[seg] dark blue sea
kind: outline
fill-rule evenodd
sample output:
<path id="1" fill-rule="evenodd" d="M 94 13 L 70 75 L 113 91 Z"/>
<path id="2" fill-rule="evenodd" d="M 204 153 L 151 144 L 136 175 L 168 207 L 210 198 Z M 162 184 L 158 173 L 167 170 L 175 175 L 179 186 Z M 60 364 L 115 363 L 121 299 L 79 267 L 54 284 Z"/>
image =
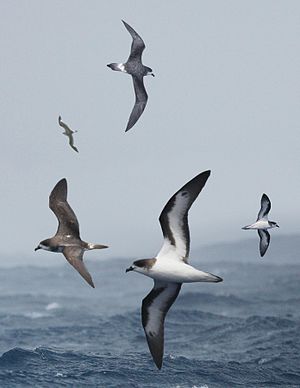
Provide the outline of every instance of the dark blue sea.
<path id="1" fill-rule="evenodd" d="M 168 314 L 165 325 L 165 355 L 162 371 L 157 370 L 149 353 L 140 320 L 140 310 L 141 300 L 152 287 L 152 280 L 135 273 L 125 274 L 125 269 L 134 258 L 102 260 L 91 260 L 86 253 L 86 262 L 96 285 L 96 289 L 90 288 L 61 256 L 61 266 L 39 267 L 18 266 L 0 269 L 0 387 L 158 387 L 189 388 L 238 387 L 300 387 L 300 237 L 274 239 L 269 251 L 262 260 L 258 255 L 257 240 L 206 247 L 192 252 L 191 263 L 197 267 L 223 277 L 225 282 L 216 284 L 197 283 L 183 286 L 180 295 Z"/>

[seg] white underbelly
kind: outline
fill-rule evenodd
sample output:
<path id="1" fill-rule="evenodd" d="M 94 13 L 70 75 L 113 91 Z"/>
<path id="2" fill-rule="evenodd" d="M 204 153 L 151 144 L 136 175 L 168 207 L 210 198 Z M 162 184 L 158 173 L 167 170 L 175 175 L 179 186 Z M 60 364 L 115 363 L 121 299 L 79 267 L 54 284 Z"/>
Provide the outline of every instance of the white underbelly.
<path id="1" fill-rule="evenodd" d="M 182 262 L 173 261 L 160 264 L 155 264 L 152 268 L 148 273 L 147 276 L 151 277 L 151 278 L 165 282 L 187 283 L 196 282 L 206 282 L 213 281 L 214 276 L 208 273 L 198 270 L 191 266 Z"/>
<path id="2" fill-rule="evenodd" d="M 272 227 L 269 224 L 269 222 L 264 220 L 259 220 L 261 221 L 258 221 L 253 224 L 248 226 L 247 229 L 269 229 Z"/>

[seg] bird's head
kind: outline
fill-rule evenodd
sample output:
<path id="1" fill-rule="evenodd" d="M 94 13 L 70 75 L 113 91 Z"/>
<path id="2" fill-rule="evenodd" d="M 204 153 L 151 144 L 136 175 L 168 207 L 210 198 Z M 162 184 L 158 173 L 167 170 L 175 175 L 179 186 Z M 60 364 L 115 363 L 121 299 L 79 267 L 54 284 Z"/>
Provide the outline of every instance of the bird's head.
<path id="1" fill-rule="evenodd" d="M 42 249 L 46 250 L 51 251 L 51 249 L 49 243 L 49 239 L 48 239 L 41 241 L 38 245 L 34 250 L 36 251 L 40 249 Z"/>
<path id="2" fill-rule="evenodd" d="M 148 275 L 149 272 L 157 259 L 153 258 L 151 259 L 143 259 L 134 261 L 132 265 L 128 268 L 126 269 L 126 273 L 130 271 L 133 271 L 138 272 L 143 274 Z"/>

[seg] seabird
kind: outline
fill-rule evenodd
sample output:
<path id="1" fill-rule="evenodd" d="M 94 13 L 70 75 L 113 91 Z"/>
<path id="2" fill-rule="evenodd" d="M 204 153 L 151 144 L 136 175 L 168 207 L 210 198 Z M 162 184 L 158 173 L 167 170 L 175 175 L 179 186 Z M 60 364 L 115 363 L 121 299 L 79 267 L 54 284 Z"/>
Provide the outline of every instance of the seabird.
<path id="1" fill-rule="evenodd" d="M 190 245 L 190 238 L 188 222 L 188 212 L 191 206 L 203 188 L 207 180 L 210 175 L 210 171 L 205 171 L 196 176 L 186 184 L 172 196 L 165 206 L 160 215 L 159 219 L 164 238 L 163 246 L 155 258 L 136 260 L 126 271 L 135 271 L 152 278 L 154 281 L 154 286 L 150 293 L 143 299 L 141 312 L 142 316 L 142 324 L 144 329 L 150 352 L 157 367 L 161 369 L 163 360 L 164 342 L 164 321 L 168 311 L 176 299 L 183 283 L 200 282 L 219 282 L 223 280 L 216 275 L 198 270 L 188 264 L 188 260 Z"/>
<path id="2" fill-rule="evenodd" d="M 133 39 L 132 43 L 131 50 L 129 57 L 126 63 L 113 63 L 106 65 L 113 70 L 123 72 L 131 75 L 132 76 L 136 100 L 127 125 L 125 132 L 126 132 L 132 128 L 142 114 L 146 106 L 148 97 L 147 93 L 144 86 L 143 79 L 144 76 L 150 75 L 154 76 L 152 69 L 142 64 L 142 59 L 141 59 L 144 48 L 145 50 L 145 45 L 142 39 L 132 27 L 124 21 L 122 20 L 123 23 Z"/>
<path id="3" fill-rule="evenodd" d="M 51 238 L 41 241 L 35 250 L 42 249 L 53 252 L 62 253 L 70 264 L 75 268 L 91 287 L 95 287 L 91 276 L 83 262 L 83 255 L 86 250 L 109 248 L 105 245 L 88 243 L 80 239 L 79 224 L 76 215 L 70 206 L 67 201 L 67 182 L 65 178 L 62 178 L 54 187 L 49 197 L 49 207 L 55 214 L 58 220 L 58 228 L 56 234 Z"/>
<path id="4" fill-rule="evenodd" d="M 67 136 L 69 139 L 69 144 L 73 150 L 74 149 L 77 152 L 79 152 L 78 149 L 74 146 L 74 142 L 73 133 L 75 133 L 78 131 L 76 130 L 74 131 L 70 129 L 68 125 L 66 124 L 61 120 L 61 116 L 59 116 L 58 121 L 59 125 L 63 128 L 64 128 L 65 132 L 62 133 Z"/>
<path id="5" fill-rule="evenodd" d="M 267 250 L 270 242 L 270 235 L 267 229 L 275 228 L 280 226 L 276 222 L 268 220 L 268 214 L 271 208 L 271 202 L 267 195 L 263 194 L 261 198 L 261 207 L 259 212 L 257 218 L 256 222 L 250 225 L 241 228 L 245 230 L 253 229 L 257 230 L 260 239 L 260 243 L 259 247 L 260 251 L 260 256 L 263 257 Z"/>

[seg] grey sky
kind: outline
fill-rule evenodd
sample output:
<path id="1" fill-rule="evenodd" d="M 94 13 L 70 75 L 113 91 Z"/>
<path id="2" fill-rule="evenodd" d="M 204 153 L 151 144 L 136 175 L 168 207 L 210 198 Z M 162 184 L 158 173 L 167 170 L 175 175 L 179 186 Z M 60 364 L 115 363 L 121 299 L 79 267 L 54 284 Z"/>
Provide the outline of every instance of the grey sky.
<path id="1" fill-rule="evenodd" d="M 91 253 L 88 257 L 102 258 L 122 256 L 151 257 L 160 249 L 162 237 L 157 217 L 171 195 L 190 179 L 203 170 L 212 169 L 212 174 L 190 213 L 192 250 L 202 244 L 217 241 L 235 240 L 254 236 L 239 229 L 256 218 L 261 194 L 266 191 L 272 202 L 271 218 L 282 227 L 273 234 L 299 233 L 300 165 L 299 107 L 300 95 L 300 1 L 102 1 L 0 1 L 0 36 L 1 52 L 0 73 L 1 141 L 0 166 L 2 187 L 0 203 L 2 252 L 23 255 L 28 262 L 39 254 L 39 260 L 53 260 L 50 253 L 34 253 L 33 249 L 39 241 L 52 235 L 57 228 L 56 218 L 48 208 L 48 195 L 58 180 L 66 176 L 69 186 L 69 201 L 79 219 L 82 237 L 88 241 L 111 245 L 109 250 Z M 122 24 L 121 18 L 131 24 L 146 42 L 143 62 L 152 68 L 156 76 L 145 79 L 149 100 L 143 115 L 130 132 L 124 133 L 134 101 L 131 77 L 107 69 L 106 63 L 125 61 L 130 53 L 131 37 Z M 79 130 L 74 140 L 80 154 L 71 150 L 57 123 L 59 113 L 70 128 Z"/>

